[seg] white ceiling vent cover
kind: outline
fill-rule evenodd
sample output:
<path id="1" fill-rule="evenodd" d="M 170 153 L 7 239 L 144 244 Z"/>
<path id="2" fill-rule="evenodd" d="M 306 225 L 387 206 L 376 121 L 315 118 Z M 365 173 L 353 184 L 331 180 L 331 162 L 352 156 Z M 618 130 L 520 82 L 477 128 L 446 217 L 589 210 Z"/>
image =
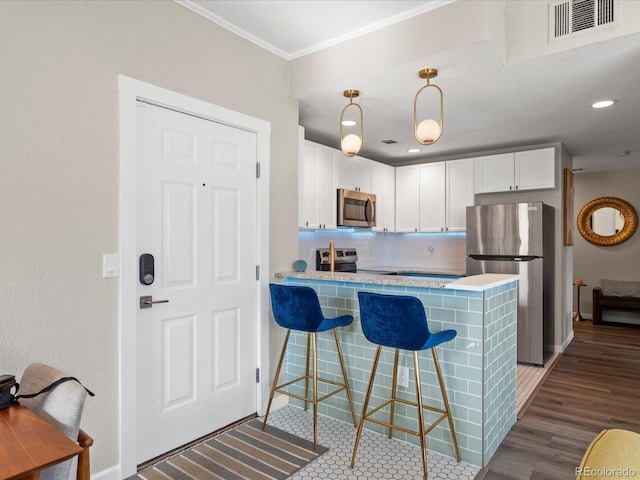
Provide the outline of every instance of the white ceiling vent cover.
<path id="1" fill-rule="evenodd" d="M 552 42 L 572 37 L 579 34 L 596 31 L 616 25 L 619 14 L 618 4 L 618 0 L 561 0 L 549 4 L 549 42 Z"/>

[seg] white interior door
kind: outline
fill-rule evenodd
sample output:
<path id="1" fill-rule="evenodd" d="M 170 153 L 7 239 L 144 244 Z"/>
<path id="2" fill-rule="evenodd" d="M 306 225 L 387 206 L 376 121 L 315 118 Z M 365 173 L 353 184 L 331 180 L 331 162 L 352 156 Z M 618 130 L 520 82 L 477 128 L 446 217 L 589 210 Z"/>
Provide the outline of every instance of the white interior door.
<path id="1" fill-rule="evenodd" d="M 137 371 L 136 458 L 139 464 L 256 412 L 256 319 L 258 314 L 256 295 L 256 134 L 167 109 L 140 103 L 137 111 L 137 254 L 151 253 L 155 260 L 155 278 L 151 286 L 138 282 L 138 296 L 152 296 L 153 301 L 168 300 L 138 310 L 136 330 L 137 347 L 136 362 Z"/>

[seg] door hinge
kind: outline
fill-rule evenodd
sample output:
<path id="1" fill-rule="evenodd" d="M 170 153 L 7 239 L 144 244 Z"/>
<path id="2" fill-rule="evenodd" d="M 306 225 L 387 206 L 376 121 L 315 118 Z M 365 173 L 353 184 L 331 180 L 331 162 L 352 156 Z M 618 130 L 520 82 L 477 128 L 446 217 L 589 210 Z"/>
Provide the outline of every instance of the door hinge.
<path id="1" fill-rule="evenodd" d="M 256 265 L 256 280 L 260 280 L 260 266 L 258 265 Z"/>
<path id="2" fill-rule="evenodd" d="M 261 169 L 261 165 L 260 162 L 256 162 L 256 178 L 260 178 Z"/>
<path id="3" fill-rule="evenodd" d="M 260 381 L 260 369 L 258 368 L 256 368 L 256 383 L 259 383 Z"/>

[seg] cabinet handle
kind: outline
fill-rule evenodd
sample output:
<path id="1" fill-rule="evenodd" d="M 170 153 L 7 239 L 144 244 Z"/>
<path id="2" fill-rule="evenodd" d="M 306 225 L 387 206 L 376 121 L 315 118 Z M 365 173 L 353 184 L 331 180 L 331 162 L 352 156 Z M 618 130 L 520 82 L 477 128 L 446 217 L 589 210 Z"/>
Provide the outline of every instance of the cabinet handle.
<path id="1" fill-rule="evenodd" d="M 513 186 L 510 185 L 509 190 L 513 190 Z"/>
<path id="2" fill-rule="evenodd" d="M 518 185 L 517 186 L 516 184 L 515 189 L 518 190 Z"/>
<path id="3" fill-rule="evenodd" d="M 307 220 L 305 223 L 306 228 L 307 227 L 309 226 L 309 222 Z"/>

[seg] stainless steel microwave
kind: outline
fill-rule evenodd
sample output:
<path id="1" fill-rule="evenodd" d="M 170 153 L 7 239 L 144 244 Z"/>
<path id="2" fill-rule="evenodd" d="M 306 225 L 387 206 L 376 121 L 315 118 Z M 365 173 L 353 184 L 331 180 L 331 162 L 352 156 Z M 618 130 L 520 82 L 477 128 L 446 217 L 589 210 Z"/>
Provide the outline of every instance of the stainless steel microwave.
<path id="1" fill-rule="evenodd" d="M 338 207 L 337 214 L 337 223 L 339 227 L 376 227 L 376 195 L 357 191 L 342 189 L 337 189 L 337 203 Z"/>

